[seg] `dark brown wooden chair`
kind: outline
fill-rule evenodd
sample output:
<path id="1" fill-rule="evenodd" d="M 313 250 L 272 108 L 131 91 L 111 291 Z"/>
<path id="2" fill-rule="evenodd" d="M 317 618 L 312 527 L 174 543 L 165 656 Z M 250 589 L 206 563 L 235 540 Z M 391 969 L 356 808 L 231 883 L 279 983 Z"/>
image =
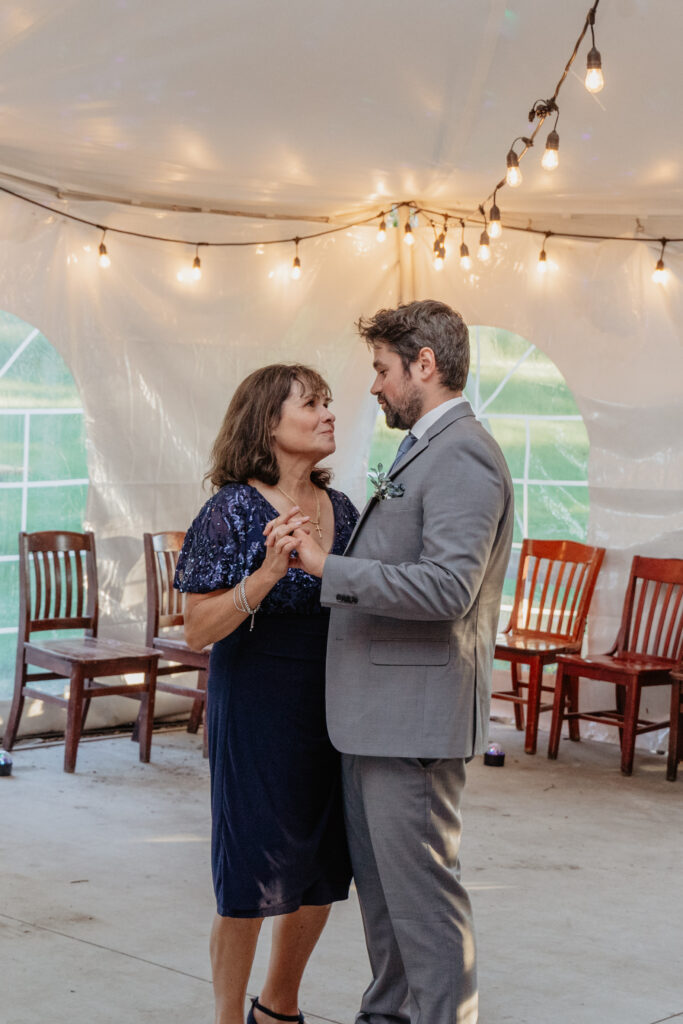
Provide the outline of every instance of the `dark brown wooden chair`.
<path id="1" fill-rule="evenodd" d="M 578 722 L 583 720 L 618 726 L 621 746 L 621 771 L 627 775 L 632 774 L 636 736 L 650 731 L 666 728 L 670 720 L 650 721 L 639 717 L 642 687 L 667 685 L 673 688 L 678 685 L 670 673 L 679 666 L 683 652 L 683 559 L 662 559 L 636 556 L 633 560 L 618 637 L 615 645 L 609 653 L 583 658 L 577 655 L 562 655 L 558 657 L 557 681 L 548 754 L 553 759 L 557 757 L 563 719 L 567 719 L 577 730 L 571 738 L 579 739 Z M 615 685 L 616 708 L 586 712 L 579 711 L 579 685 L 581 677 L 605 681 Z"/>
<path id="2" fill-rule="evenodd" d="M 555 686 L 542 684 L 544 666 L 555 663 L 559 653 L 580 651 L 589 607 L 605 550 L 566 540 L 541 540 L 525 539 L 522 545 L 513 606 L 509 623 L 503 633 L 497 636 L 494 658 L 510 662 L 512 690 L 494 691 L 493 697 L 513 703 L 517 730 L 524 730 L 524 706 L 527 710 L 525 751 L 530 754 L 536 753 L 539 713 L 553 709 L 552 701 L 541 704 L 542 692 L 554 692 Z M 529 666 L 528 679 L 522 679 L 519 668 L 523 664 Z"/>
<path id="3" fill-rule="evenodd" d="M 66 773 L 75 771 L 78 746 L 91 698 L 118 695 L 141 701 L 139 741 L 140 760 L 148 763 L 150 756 L 158 651 L 118 640 L 98 638 L 98 591 L 95 540 L 93 532 L 82 533 L 45 531 L 19 534 L 20 576 L 20 610 L 14 696 L 4 737 L 5 748 L 11 749 L 15 741 L 25 698 L 31 697 L 67 708 L 64 766 Z M 93 679 L 127 673 L 143 673 L 144 681 L 136 684 L 94 685 Z M 33 688 L 32 683 L 56 679 L 69 679 L 68 695 L 58 696 Z M 36 643 L 31 638 L 34 633 L 48 630 L 85 630 L 85 635 Z M 39 667 L 44 671 L 28 673 L 28 665 Z"/>
<path id="4" fill-rule="evenodd" d="M 676 670 L 671 673 L 672 681 L 671 695 L 669 744 L 667 770 L 667 780 L 676 781 L 678 763 L 683 761 L 683 664 Z"/>
<path id="5" fill-rule="evenodd" d="M 193 699 L 187 732 L 196 733 L 204 715 L 204 755 L 207 755 L 207 736 L 205 706 L 210 647 L 198 652 L 192 650 L 181 636 L 173 636 L 168 630 L 181 630 L 184 623 L 183 612 L 184 595 L 173 588 L 175 570 L 185 534 L 179 531 L 154 532 L 143 535 L 147 584 L 147 645 L 160 653 L 161 660 L 157 672 L 157 690 Z M 197 684 L 195 688 L 165 681 L 167 676 L 197 670 Z"/>

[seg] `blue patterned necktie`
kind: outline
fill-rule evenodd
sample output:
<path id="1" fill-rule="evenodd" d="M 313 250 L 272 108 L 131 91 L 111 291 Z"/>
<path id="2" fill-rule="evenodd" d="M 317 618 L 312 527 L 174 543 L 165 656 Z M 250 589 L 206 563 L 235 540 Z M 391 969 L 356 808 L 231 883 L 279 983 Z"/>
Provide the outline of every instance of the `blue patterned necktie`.
<path id="1" fill-rule="evenodd" d="M 408 432 L 401 442 L 397 451 L 395 458 L 389 471 L 391 473 L 403 457 L 418 440 L 411 432 Z"/>

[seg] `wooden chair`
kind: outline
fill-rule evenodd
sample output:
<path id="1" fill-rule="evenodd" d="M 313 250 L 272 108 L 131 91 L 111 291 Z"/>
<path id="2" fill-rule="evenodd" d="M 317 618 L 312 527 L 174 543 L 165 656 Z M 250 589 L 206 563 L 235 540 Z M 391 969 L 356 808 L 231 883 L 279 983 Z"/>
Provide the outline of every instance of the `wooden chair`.
<path id="1" fill-rule="evenodd" d="M 66 773 L 75 771 L 78 745 L 91 700 L 97 697 L 120 695 L 141 701 L 139 745 L 141 761 L 148 762 L 150 758 L 158 652 L 143 646 L 98 637 L 98 591 L 95 540 L 93 532 L 82 533 L 46 531 L 19 534 L 20 576 L 20 610 L 14 696 L 4 738 L 6 748 L 11 749 L 15 741 L 25 697 L 31 697 L 67 708 L 64 766 Z M 85 635 L 36 643 L 30 637 L 42 630 L 85 630 Z M 145 681 L 136 684 L 94 685 L 93 680 L 102 677 L 142 672 Z M 68 695 L 57 696 L 32 687 L 33 682 L 68 678 Z M 29 664 L 44 670 L 28 674 Z"/>
<path id="2" fill-rule="evenodd" d="M 147 645 L 159 652 L 161 661 L 157 671 L 157 689 L 193 699 L 193 703 L 187 730 L 196 734 L 204 712 L 204 757 L 208 754 L 205 706 L 210 647 L 198 652 L 192 650 L 182 637 L 169 635 L 166 631 L 183 626 L 183 594 L 173 588 L 175 570 L 185 534 L 178 531 L 143 534 L 147 584 Z M 197 688 L 167 682 L 159 678 L 193 670 L 197 671 Z"/>
<path id="3" fill-rule="evenodd" d="M 580 651 L 589 607 L 605 550 L 566 540 L 540 540 L 524 539 L 522 546 L 514 600 L 510 620 L 504 632 L 497 636 L 495 658 L 510 662 L 512 689 L 494 692 L 491 696 L 514 703 L 515 723 L 518 730 L 524 729 L 524 705 L 527 709 L 525 751 L 530 754 L 536 753 L 539 713 L 552 709 L 552 702 L 541 704 L 542 692 L 554 692 L 554 685 L 542 684 L 544 666 L 556 662 L 559 653 Z M 521 663 L 529 666 L 528 680 L 521 679 L 519 669 Z"/>
<path id="4" fill-rule="evenodd" d="M 667 780 L 676 781 L 678 763 L 683 760 L 683 664 L 676 670 L 671 673 L 672 681 L 671 698 L 669 744 L 667 771 Z"/>
<path id="5" fill-rule="evenodd" d="M 621 746 L 621 771 L 628 776 L 632 773 L 636 736 L 653 730 L 662 729 L 670 724 L 668 720 L 650 721 L 638 717 L 642 687 L 668 685 L 674 689 L 679 685 L 669 673 L 677 668 L 683 653 L 683 559 L 662 559 L 636 556 L 633 560 L 618 638 L 610 653 L 583 658 L 577 655 L 558 656 L 558 670 L 548 755 L 552 759 L 557 758 L 562 724 L 565 718 L 577 728 L 573 738 L 578 739 L 578 722 L 582 720 L 605 723 L 618 726 Z M 579 712 L 579 682 L 581 677 L 602 680 L 615 685 L 616 709 Z"/>

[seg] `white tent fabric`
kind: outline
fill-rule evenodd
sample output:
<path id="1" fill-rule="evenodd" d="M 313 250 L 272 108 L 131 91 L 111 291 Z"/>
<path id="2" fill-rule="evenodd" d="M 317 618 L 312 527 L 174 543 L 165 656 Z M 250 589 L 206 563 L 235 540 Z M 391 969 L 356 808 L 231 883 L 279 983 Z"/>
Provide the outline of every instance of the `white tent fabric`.
<path id="1" fill-rule="evenodd" d="M 66 360 L 80 390 L 86 415 L 90 479 L 87 523 L 98 535 L 104 631 L 143 638 L 142 531 L 186 527 L 203 499 L 199 486 L 211 442 L 235 384 L 258 364 L 296 359 L 318 366 L 332 383 L 338 420 L 337 484 L 362 502 L 367 450 L 375 409 L 368 395 L 370 363 L 352 328 L 357 316 L 413 298 L 436 297 L 457 306 L 468 322 L 504 327 L 536 343 L 563 372 L 585 419 L 591 443 L 589 540 L 609 548 L 591 620 L 590 647 L 605 650 L 615 637 L 628 567 L 633 553 L 683 557 L 683 262 L 680 245 L 666 249 L 672 276 L 664 288 L 651 284 L 657 245 L 549 240 L 550 272 L 541 280 L 535 272 L 539 237 L 505 231 L 490 266 L 465 275 L 452 257 L 440 275 L 430 265 L 432 230 L 420 227 L 414 253 L 400 243 L 397 230 L 379 247 L 373 227 L 355 228 L 302 245 L 303 279 L 289 281 L 292 247 L 204 250 L 202 281 L 190 286 L 177 281 L 176 271 L 194 249 L 108 235 L 112 266 L 104 272 L 94 262 L 99 233 L 8 197 L 0 197 L 0 283 L 3 307 L 41 329 Z M 550 94 L 583 22 L 588 4 L 539 5 L 527 0 L 423 5 L 417 21 L 413 4 L 216 3 L 96 4 L 35 0 L 2 8 L 3 92 L 0 183 L 101 224 L 196 240 L 246 240 L 288 237 L 325 227 L 307 219 L 375 209 L 406 197 L 444 209 L 472 208 L 489 193 L 514 132 L 523 133 L 530 100 Z M 682 139 L 673 130 L 680 107 L 679 43 L 683 12 L 677 0 L 623 0 L 600 7 L 596 33 L 608 84 L 596 99 L 571 75 L 560 98 L 561 169 L 544 177 L 535 151 L 524 161 L 525 186 L 499 196 L 504 220 L 558 229 L 631 235 L 638 216 L 650 235 L 683 236 Z M 251 219 L 55 198 L 28 180 L 102 197 L 254 213 Z M 23 726 L 34 731 L 56 722 L 47 708 Z M 663 713 L 664 700 L 654 693 L 646 710 Z"/>

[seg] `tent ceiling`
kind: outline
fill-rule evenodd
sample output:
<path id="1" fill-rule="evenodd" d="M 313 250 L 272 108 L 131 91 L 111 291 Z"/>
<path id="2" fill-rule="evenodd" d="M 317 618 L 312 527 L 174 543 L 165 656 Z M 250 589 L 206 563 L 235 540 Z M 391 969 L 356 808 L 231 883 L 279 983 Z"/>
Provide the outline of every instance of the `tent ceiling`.
<path id="1" fill-rule="evenodd" d="M 389 199 L 415 198 L 441 208 L 476 207 L 503 173 L 505 154 L 514 136 L 529 131 L 526 113 L 533 100 L 551 95 L 584 20 L 589 0 L 541 4 L 534 0 L 426 0 L 419 8 L 407 0 L 293 0 L 289 4 L 262 0 L 166 0 L 162 3 L 118 0 L 105 4 L 84 0 L 9 0 L 1 6 L 0 167 L 4 172 L 94 194 L 164 203 L 316 216 L 380 207 Z M 523 160 L 523 187 L 500 194 L 502 210 L 558 216 L 612 213 L 639 216 L 683 214 L 680 41 L 683 36 L 683 4 L 678 0 L 603 0 L 597 16 L 596 40 L 603 57 L 607 86 L 596 98 L 589 95 L 572 72 L 560 95 L 561 167 L 550 176 L 539 167 L 547 126 L 540 131 L 538 147 Z M 585 40 L 574 68 L 582 79 L 588 44 Z"/>

